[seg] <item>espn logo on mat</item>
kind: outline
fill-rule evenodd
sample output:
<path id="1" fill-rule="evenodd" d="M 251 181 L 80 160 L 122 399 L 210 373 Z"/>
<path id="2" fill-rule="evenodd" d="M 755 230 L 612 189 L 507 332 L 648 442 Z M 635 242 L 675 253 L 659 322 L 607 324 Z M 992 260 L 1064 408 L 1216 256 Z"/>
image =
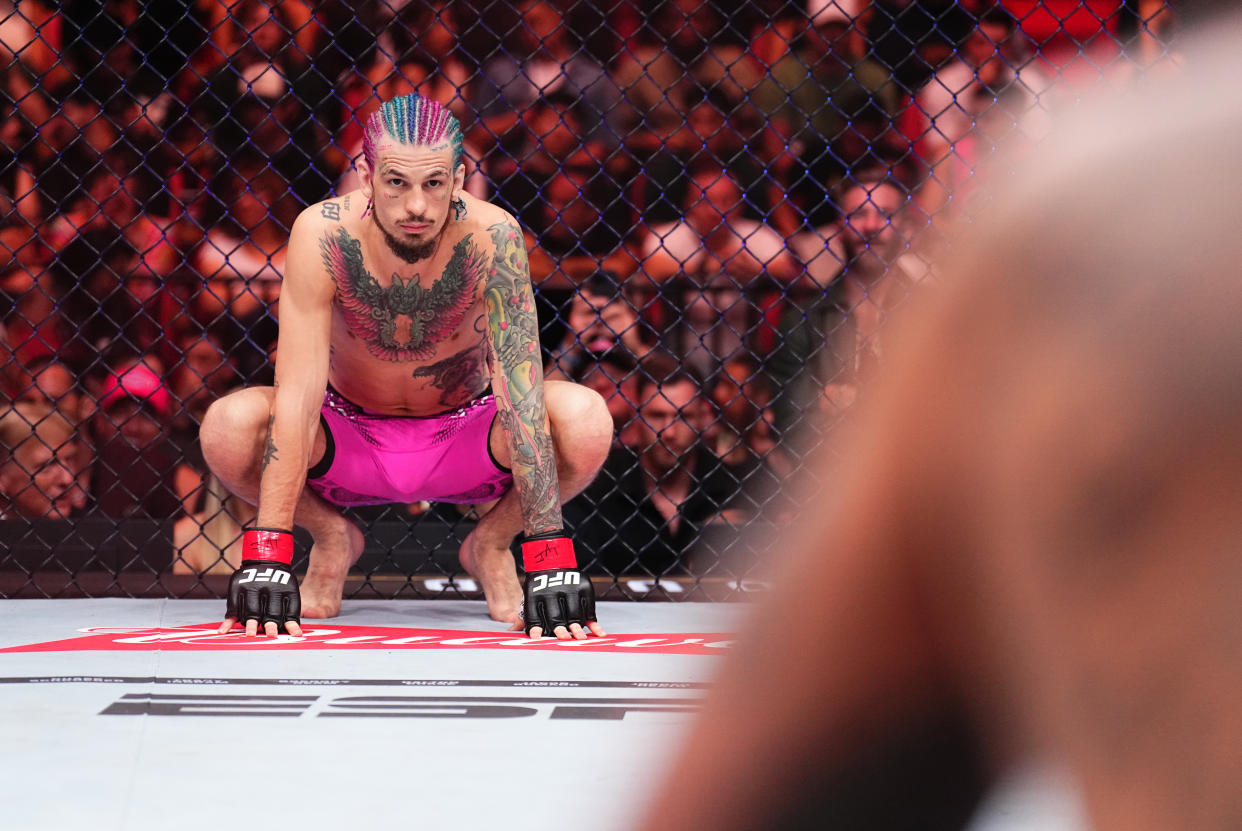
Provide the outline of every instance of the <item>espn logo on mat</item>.
<path id="1" fill-rule="evenodd" d="M 576 571 L 558 571 L 556 572 L 547 572 L 535 574 L 531 579 L 531 591 L 538 592 L 553 587 L 576 585 L 581 582 L 581 574 Z"/>
<path id="2" fill-rule="evenodd" d="M 624 721 L 630 716 L 656 714 L 674 718 L 692 715 L 701 707 L 697 700 L 684 698 L 584 697 L 420 695 L 349 696 L 217 694 L 162 694 L 145 692 L 124 695 L 99 712 L 106 716 L 189 716 L 198 717 L 241 716 L 245 717 L 402 718 L 514 719 L 532 717 L 558 721 Z"/>

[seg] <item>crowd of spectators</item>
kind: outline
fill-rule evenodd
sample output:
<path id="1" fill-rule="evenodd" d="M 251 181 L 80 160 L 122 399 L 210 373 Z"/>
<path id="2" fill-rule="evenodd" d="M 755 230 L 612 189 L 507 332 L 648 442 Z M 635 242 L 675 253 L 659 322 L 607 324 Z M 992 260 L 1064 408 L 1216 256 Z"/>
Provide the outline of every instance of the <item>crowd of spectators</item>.
<path id="1" fill-rule="evenodd" d="M 213 482 L 196 447 L 197 424 L 210 401 L 241 384 L 270 382 L 287 232 L 300 207 L 353 187 L 363 120 L 387 97 L 416 91 L 447 104 L 465 128 L 469 191 L 507 207 L 526 228 L 549 375 L 586 383 L 605 395 L 617 426 L 616 450 L 600 478 L 565 514 L 604 569 L 662 574 L 715 563 L 688 554 L 709 526 L 736 527 L 767 513 L 814 432 L 850 407 L 882 354 L 888 312 L 929 280 L 914 244 L 947 216 L 980 160 L 1045 100 L 1059 74 L 1053 40 L 1035 44 L 1009 10 L 991 0 L 759 0 L 636 0 L 601 5 L 574 0 L 412 0 L 402 3 L 182 0 L 163 3 L 6 0 L 0 32 L 0 242 L 9 259 L 0 272 L 3 318 L 0 384 L 9 403 L 0 427 L 8 457 L 0 471 L 0 508 L 7 518 L 61 517 L 82 511 L 177 520 L 177 569 L 202 572 L 225 565 L 248 511 Z M 1073 41 L 1098 66 L 1130 66 L 1160 55 L 1173 23 L 1164 3 L 1118 1 L 1093 39 Z"/>

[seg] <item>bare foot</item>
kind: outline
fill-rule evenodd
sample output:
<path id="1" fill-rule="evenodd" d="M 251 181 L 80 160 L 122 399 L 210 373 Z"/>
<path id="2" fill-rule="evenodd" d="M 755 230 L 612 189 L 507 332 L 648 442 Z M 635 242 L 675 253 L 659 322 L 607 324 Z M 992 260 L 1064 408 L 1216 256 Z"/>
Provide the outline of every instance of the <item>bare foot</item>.
<path id="1" fill-rule="evenodd" d="M 516 624 L 520 622 L 519 612 L 522 600 L 522 591 L 517 578 L 515 559 L 507 546 L 490 545 L 476 538 L 476 532 L 472 531 L 463 542 L 459 551 L 459 559 L 464 569 L 482 585 L 491 618 L 502 623 Z"/>
<path id="2" fill-rule="evenodd" d="M 309 573 L 300 585 L 301 609 L 300 618 L 305 619 L 322 619 L 334 617 L 339 614 L 345 579 L 344 573 L 337 578 Z"/>
<path id="3" fill-rule="evenodd" d="M 366 540 L 360 529 L 351 522 L 342 519 L 342 526 L 338 531 L 317 536 L 312 547 L 308 571 L 300 586 L 301 618 L 319 619 L 335 617 L 340 611 L 345 580 L 349 569 L 361 554 Z"/>

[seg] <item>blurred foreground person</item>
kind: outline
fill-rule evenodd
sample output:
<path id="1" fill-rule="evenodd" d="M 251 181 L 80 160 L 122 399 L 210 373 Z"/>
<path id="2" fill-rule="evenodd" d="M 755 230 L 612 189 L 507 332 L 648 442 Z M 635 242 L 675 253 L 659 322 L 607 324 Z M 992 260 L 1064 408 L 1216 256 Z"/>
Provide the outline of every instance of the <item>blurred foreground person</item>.
<path id="1" fill-rule="evenodd" d="M 816 507 L 784 541 L 782 572 L 741 636 L 643 829 L 961 828 L 992 781 L 1033 759 L 1067 775 L 1095 831 L 1242 828 L 1242 447 L 1242 227 L 1235 195 L 1242 186 L 1242 164 L 1232 146 L 1242 131 L 1242 98 L 1218 93 L 1242 84 L 1238 21 L 1217 21 L 1212 40 L 1189 46 L 1181 72 L 1079 109 L 1007 181 L 989 213 L 956 246 L 949 287 L 905 321 L 884 371 L 843 441 L 844 458 L 822 457 Z"/>

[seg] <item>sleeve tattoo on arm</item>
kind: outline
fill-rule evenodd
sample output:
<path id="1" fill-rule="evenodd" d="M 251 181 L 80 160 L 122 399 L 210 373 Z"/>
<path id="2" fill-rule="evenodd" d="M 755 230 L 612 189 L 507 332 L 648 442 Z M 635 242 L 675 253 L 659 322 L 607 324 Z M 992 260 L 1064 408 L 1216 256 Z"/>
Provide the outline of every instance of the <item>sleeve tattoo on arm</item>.
<path id="1" fill-rule="evenodd" d="M 497 362 L 494 385 L 500 419 L 512 447 L 512 470 L 524 519 L 531 533 L 560 529 L 562 525 L 556 464 L 551 436 L 545 424 L 545 408 L 542 383 L 542 363 L 538 340 L 538 326 L 526 252 L 520 229 L 510 221 L 490 227 L 495 253 L 485 292 L 487 311 Z"/>

